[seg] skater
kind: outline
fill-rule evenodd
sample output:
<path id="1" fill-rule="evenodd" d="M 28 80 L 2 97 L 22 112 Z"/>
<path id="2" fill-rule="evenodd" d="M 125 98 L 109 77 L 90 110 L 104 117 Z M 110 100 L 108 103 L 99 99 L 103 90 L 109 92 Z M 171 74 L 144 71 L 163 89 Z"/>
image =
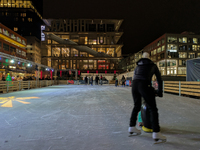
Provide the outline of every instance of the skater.
<path id="1" fill-rule="evenodd" d="M 151 80 L 153 75 L 155 74 L 157 79 L 158 85 L 158 91 L 157 95 L 160 97 L 163 97 L 162 90 L 162 81 L 160 73 L 156 64 L 153 63 L 149 58 L 149 53 L 145 52 L 143 54 L 143 58 L 142 58 L 137 62 L 137 66 L 135 70 L 134 69 L 134 74 L 132 88 L 132 94 L 134 102 L 134 108 L 133 108 L 130 120 L 129 128 L 128 130 L 130 134 L 136 133 L 137 134 L 141 133 L 140 130 L 139 130 L 135 127 L 138 113 L 140 111 L 141 107 L 141 97 L 143 97 L 149 109 L 150 113 L 151 124 L 153 129 L 153 131 L 152 138 L 156 141 L 160 140 L 162 141 L 166 141 L 166 137 L 161 134 L 160 132 L 160 128 L 158 118 L 158 110 L 156 105 L 154 89 L 152 87 Z"/>
<path id="2" fill-rule="evenodd" d="M 123 88 L 123 84 L 125 88 L 125 78 L 123 74 L 121 81 L 122 81 L 122 86 Z"/>
<path id="3" fill-rule="evenodd" d="M 101 86 L 103 82 L 103 78 L 101 74 L 100 81 Z"/>
<path id="4" fill-rule="evenodd" d="M 141 110 L 138 114 L 138 126 L 141 127 L 143 126 L 142 116 L 141 115 Z"/>
<path id="5" fill-rule="evenodd" d="M 88 83 L 88 79 L 86 75 L 85 80 L 85 85 L 89 84 Z"/>
<path id="6" fill-rule="evenodd" d="M 115 82 L 115 87 L 119 86 L 118 85 L 118 79 L 116 77 Z"/>
<path id="7" fill-rule="evenodd" d="M 96 85 L 98 85 L 99 78 L 96 74 L 95 83 L 96 81 Z"/>
<path id="8" fill-rule="evenodd" d="M 93 76 L 91 76 L 90 81 L 91 79 L 90 83 L 91 81 L 91 86 L 93 86 Z"/>

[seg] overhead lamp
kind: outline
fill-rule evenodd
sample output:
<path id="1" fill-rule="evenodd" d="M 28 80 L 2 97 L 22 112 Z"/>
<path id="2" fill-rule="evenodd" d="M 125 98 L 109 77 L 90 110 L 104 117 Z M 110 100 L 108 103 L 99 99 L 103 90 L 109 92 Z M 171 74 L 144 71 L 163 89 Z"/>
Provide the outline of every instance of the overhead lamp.
<path id="1" fill-rule="evenodd" d="M 17 63 L 20 64 L 20 62 Z"/>
<path id="2" fill-rule="evenodd" d="M 29 62 L 27 65 L 29 68 L 31 66 Z"/>
<path id="3" fill-rule="evenodd" d="M 14 60 L 9 61 L 12 63 L 14 63 Z"/>

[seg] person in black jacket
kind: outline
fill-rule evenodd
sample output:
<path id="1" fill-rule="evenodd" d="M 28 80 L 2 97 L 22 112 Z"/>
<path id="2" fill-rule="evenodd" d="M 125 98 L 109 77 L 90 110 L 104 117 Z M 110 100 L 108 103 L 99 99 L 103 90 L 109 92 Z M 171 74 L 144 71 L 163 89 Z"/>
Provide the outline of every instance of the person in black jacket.
<path id="1" fill-rule="evenodd" d="M 92 87 L 93 85 L 93 76 L 91 76 L 90 80 Z"/>
<path id="2" fill-rule="evenodd" d="M 2 77 L 2 81 L 6 81 L 4 74 Z"/>
<path id="3" fill-rule="evenodd" d="M 157 94 L 159 97 L 163 97 L 162 88 L 162 82 L 161 75 L 157 66 L 154 62 L 149 59 L 149 53 L 145 52 L 143 54 L 143 58 L 142 58 L 137 62 L 137 66 L 134 71 L 133 83 L 132 84 L 132 94 L 134 101 L 134 107 L 131 115 L 130 122 L 129 126 L 130 126 L 128 130 L 130 134 L 135 133 L 140 133 L 140 131 L 135 127 L 138 113 L 140 111 L 141 107 L 141 97 L 143 97 L 149 109 L 151 118 L 150 117 L 153 130 L 152 138 L 155 140 L 166 140 L 166 137 L 164 136 L 160 133 L 160 129 L 158 117 L 158 110 L 156 105 L 154 88 L 153 88 L 151 83 L 152 77 L 155 73 L 157 79 L 158 85 L 158 89 Z"/>
<path id="4" fill-rule="evenodd" d="M 96 74 L 95 83 L 97 86 L 98 84 L 99 78 Z"/>
<path id="5" fill-rule="evenodd" d="M 123 75 L 121 80 L 122 82 L 122 88 L 124 86 L 125 88 L 125 80 L 126 82 L 124 75 Z"/>
<path id="6" fill-rule="evenodd" d="M 85 85 L 89 84 L 88 83 L 88 79 L 86 75 L 85 80 Z"/>

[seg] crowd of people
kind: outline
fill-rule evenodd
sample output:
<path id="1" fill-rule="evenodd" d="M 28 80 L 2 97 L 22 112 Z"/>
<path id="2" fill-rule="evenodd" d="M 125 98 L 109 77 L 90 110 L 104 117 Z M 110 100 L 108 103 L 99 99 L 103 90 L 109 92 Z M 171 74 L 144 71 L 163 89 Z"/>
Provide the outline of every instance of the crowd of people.
<path id="1" fill-rule="evenodd" d="M 98 75 L 96 75 L 95 80 L 95 85 L 98 85 L 100 83 L 102 86 L 103 82 L 103 78 L 101 74 L 100 79 Z M 85 83 L 85 85 L 87 85 L 89 81 L 89 84 L 93 85 L 93 76 L 89 77 L 86 76 L 84 79 Z"/>
<path id="2" fill-rule="evenodd" d="M 93 80 L 93 76 L 90 77 L 86 76 L 85 75 L 84 82 L 85 80 L 85 85 L 91 84 L 92 86 L 94 81 L 95 81 L 95 85 L 100 85 L 98 84 L 103 85 L 103 77 L 101 74 L 100 78 L 97 74 L 96 76 Z M 126 80 L 124 76 L 122 76 L 121 83 L 122 83 L 122 87 L 125 87 Z M 115 85 L 116 87 L 119 86 L 119 83 L 117 78 L 115 78 Z"/>
<path id="3" fill-rule="evenodd" d="M 21 76 L 17 75 L 18 76 L 12 76 L 11 79 L 13 81 L 23 81 L 36 80 L 36 78 L 33 74 L 33 76 L 23 76 L 25 77 Z M 39 78 L 39 80 L 51 80 L 51 78 L 48 74 L 47 76 L 42 78 L 43 79 Z M 9 75 L 2 75 L 2 77 L 1 81 L 7 81 L 7 76 Z"/>

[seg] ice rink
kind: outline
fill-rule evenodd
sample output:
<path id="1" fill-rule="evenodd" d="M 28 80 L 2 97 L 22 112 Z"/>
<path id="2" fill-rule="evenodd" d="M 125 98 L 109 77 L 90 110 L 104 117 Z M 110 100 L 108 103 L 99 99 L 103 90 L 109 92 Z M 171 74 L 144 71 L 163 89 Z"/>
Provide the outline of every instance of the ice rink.
<path id="1" fill-rule="evenodd" d="M 44 88 L 21 91 L 0 95 L 0 130 L 0 150 L 200 150 L 200 99 L 196 99 L 168 94 L 164 94 L 164 98 L 157 98 L 157 104 L 159 112 L 159 118 L 162 134 L 167 137 L 167 143 L 155 144 L 151 137 L 151 133 L 142 133 L 141 135 L 129 137 L 128 128 L 130 115 L 133 107 L 133 101 L 130 87 L 117 87 L 106 85 L 101 86 L 79 85 L 58 85 Z"/>

